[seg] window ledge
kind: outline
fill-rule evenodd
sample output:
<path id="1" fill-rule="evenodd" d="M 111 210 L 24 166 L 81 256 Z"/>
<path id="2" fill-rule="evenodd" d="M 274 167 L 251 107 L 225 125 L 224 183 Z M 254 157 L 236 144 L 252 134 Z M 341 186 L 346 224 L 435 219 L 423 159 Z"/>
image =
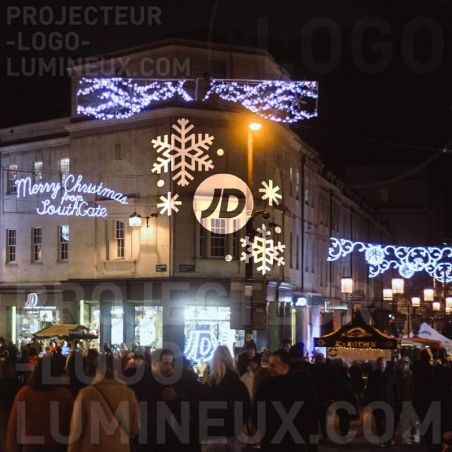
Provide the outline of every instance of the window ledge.
<path id="1" fill-rule="evenodd" d="M 18 266 L 17 262 L 6 262 L 5 265 L 8 266 L 13 267 Z"/>

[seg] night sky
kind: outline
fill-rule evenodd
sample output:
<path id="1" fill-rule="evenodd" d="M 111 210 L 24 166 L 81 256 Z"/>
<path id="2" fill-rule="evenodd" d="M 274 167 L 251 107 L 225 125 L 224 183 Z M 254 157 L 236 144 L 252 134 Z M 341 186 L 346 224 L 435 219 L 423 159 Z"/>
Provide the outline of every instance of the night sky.
<path id="1" fill-rule="evenodd" d="M 54 5 L 56 12 L 61 5 L 155 5 L 161 7 L 161 25 L 127 26 L 104 25 L 100 26 L 22 25 L 22 18 L 7 25 L 6 6 L 29 5 L 33 2 L 10 2 L 2 7 L 2 60 L 3 113 L 0 118 L 1 127 L 54 118 L 69 114 L 69 79 L 63 76 L 8 76 L 7 61 L 17 70 L 21 60 L 36 57 L 76 58 L 109 52 L 172 37 L 265 48 L 297 79 L 314 79 L 320 82 L 319 117 L 294 127 L 305 140 L 319 150 L 324 161 L 334 172 L 343 177 L 345 164 L 388 164 L 414 166 L 427 162 L 437 153 L 438 157 L 427 166 L 433 184 L 445 197 L 447 210 L 452 212 L 452 190 L 450 184 L 452 169 L 452 154 L 438 152 L 452 139 L 452 3 L 448 0 L 381 0 L 251 1 L 210 0 L 200 1 L 167 0 L 134 2 L 77 2 L 49 1 L 44 4 Z M 64 34 L 75 31 L 81 40 L 91 43 L 73 50 L 22 50 L 18 48 L 19 32 L 25 46 L 39 31 L 47 36 L 54 31 Z M 364 67 L 356 60 L 361 45 L 368 66 Z M 446 236 L 452 240 L 452 220 L 449 215 Z M 359 29 L 366 17 L 369 25 L 360 38 Z M 308 31 L 313 23 L 314 33 Z M 328 31 L 318 24 L 326 24 Z"/>

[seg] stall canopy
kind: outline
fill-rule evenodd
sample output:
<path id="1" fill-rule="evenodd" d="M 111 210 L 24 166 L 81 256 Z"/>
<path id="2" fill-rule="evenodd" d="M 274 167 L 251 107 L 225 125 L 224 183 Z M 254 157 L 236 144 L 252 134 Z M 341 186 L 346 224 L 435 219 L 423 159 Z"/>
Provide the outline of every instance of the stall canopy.
<path id="1" fill-rule="evenodd" d="M 352 322 L 334 331 L 319 338 L 314 338 L 314 343 L 315 347 L 341 348 L 364 349 L 379 349 L 388 350 L 397 348 L 397 340 L 393 337 L 385 334 L 379 330 L 366 323 L 359 312 L 357 312 Z"/>
<path id="2" fill-rule="evenodd" d="M 427 346 L 431 348 L 433 348 L 440 349 L 443 345 L 444 344 L 440 341 L 416 336 L 408 338 L 405 335 L 401 342 L 402 346 L 407 346 L 419 344 L 417 345 L 422 346 Z"/>
<path id="3" fill-rule="evenodd" d="M 424 322 L 420 327 L 418 336 L 422 339 L 429 339 L 436 342 L 441 342 L 443 347 L 446 349 L 447 353 L 452 354 L 452 340 L 446 337 L 440 333 L 428 324 Z M 408 339 L 413 339 L 412 337 Z"/>
<path id="4" fill-rule="evenodd" d="M 66 339 L 95 339 L 98 337 L 94 334 L 91 334 L 89 328 L 82 325 L 74 324 L 54 324 L 56 325 L 51 325 L 35 333 L 34 336 L 39 339 L 54 338 L 54 337 Z"/>

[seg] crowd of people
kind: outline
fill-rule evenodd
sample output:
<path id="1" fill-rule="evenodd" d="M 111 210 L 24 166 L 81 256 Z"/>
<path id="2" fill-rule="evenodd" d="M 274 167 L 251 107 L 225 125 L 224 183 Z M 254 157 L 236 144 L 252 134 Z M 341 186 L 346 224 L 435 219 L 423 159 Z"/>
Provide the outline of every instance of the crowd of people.
<path id="1" fill-rule="evenodd" d="M 150 351 L 138 347 L 114 353 L 106 343 L 102 349 L 74 350 L 63 353 L 67 343 L 51 343 L 43 349 L 39 343 L 33 342 L 19 350 L 0 337 L 0 389 L 2 393 L 0 415 L 4 438 L 0 438 L 7 452 L 67 451 L 72 452 L 101 450 L 110 451 L 240 451 L 255 448 L 265 451 L 316 451 L 320 438 L 342 444 L 352 440 L 356 432 L 356 421 L 361 420 L 372 426 L 371 441 L 383 447 L 397 441 L 407 445 L 423 442 L 429 450 L 441 450 L 441 446 L 452 439 L 452 369 L 445 355 L 424 349 L 415 363 L 404 357 L 387 362 L 383 357 L 371 362 L 350 362 L 339 359 L 330 360 L 320 353 L 307 360 L 303 344 L 285 341 L 279 350 L 258 352 L 253 342 L 248 342 L 235 357 L 226 346 L 218 346 L 201 377 L 195 373 L 191 362 L 169 349 Z"/>

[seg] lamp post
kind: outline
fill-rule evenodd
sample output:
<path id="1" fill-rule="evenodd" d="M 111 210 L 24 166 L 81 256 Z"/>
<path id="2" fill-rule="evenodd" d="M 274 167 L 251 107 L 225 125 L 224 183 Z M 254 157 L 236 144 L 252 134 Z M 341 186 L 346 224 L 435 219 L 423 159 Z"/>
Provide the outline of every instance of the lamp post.
<path id="1" fill-rule="evenodd" d="M 392 302 L 393 298 L 393 290 L 389 288 L 385 288 L 384 290 L 383 288 L 383 301 L 388 301 Z M 382 309 L 382 306 L 381 307 Z"/>
<path id="2" fill-rule="evenodd" d="M 420 297 L 412 297 L 411 300 L 411 305 L 409 305 L 408 322 L 408 338 L 410 337 L 412 326 L 412 316 L 411 318 L 412 313 L 416 314 L 416 309 L 420 307 L 421 301 Z"/>
<path id="3" fill-rule="evenodd" d="M 353 292 L 353 279 L 350 277 L 342 277 L 341 280 L 341 293 L 346 295 L 346 302 L 348 302 L 350 307 L 351 317 L 352 321 L 353 319 L 353 305 L 351 299 L 349 301 L 349 297 Z"/>
<path id="4" fill-rule="evenodd" d="M 247 184 L 250 189 L 251 193 L 253 192 L 254 180 L 253 151 L 254 145 L 253 133 L 257 132 L 262 128 L 262 124 L 255 122 L 251 122 L 248 126 L 247 153 Z M 252 280 L 252 276 L 253 260 L 251 255 L 248 261 L 245 265 L 245 277 L 247 281 Z M 253 233 L 253 229 L 252 222 L 253 217 L 251 216 L 246 225 L 246 236 L 251 237 Z"/>

